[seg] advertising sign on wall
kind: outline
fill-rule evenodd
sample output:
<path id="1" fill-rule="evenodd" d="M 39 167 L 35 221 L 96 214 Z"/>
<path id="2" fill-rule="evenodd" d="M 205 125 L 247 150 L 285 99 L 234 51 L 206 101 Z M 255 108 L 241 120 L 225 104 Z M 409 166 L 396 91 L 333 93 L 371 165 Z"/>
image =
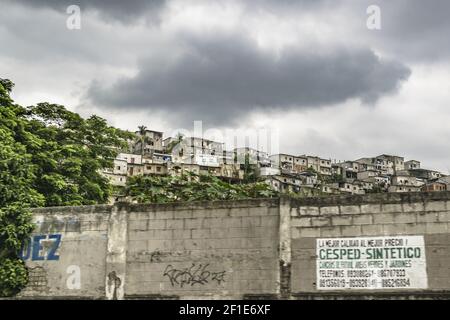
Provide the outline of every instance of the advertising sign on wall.
<path id="1" fill-rule="evenodd" d="M 218 167 L 220 166 L 218 157 L 217 156 L 201 154 L 197 154 L 195 157 L 196 164 L 200 165 L 201 166 Z"/>
<path id="2" fill-rule="evenodd" d="M 316 248 L 317 290 L 345 290 L 380 289 L 384 290 L 395 289 L 427 289 L 427 281 L 425 249 L 423 236 L 394 236 L 390 237 L 333 238 L 316 240 Z"/>

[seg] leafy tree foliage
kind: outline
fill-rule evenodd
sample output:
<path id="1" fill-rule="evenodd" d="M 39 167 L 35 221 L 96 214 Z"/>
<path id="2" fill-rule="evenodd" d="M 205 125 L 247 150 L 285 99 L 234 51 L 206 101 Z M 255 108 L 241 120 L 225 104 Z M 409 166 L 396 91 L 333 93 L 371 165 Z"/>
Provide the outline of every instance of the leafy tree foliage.
<path id="1" fill-rule="evenodd" d="M 175 146 L 183 141 L 184 137 L 181 133 L 178 133 L 173 141 L 172 141 L 167 145 L 166 150 L 170 154 Z"/>
<path id="2" fill-rule="evenodd" d="M 8 296 L 16 294 L 27 283 L 27 271 L 23 261 L 17 258 L 22 246 L 34 228 L 29 208 L 43 206 L 92 204 L 106 202 L 111 192 L 111 187 L 106 178 L 101 175 L 100 169 L 111 167 L 119 149 L 126 146 L 126 140 L 133 134 L 108 126 L 104 119 L 96 116 L 85 119 L 59 105 L 44 103 L 25 108 L 14 103 L 10 96 L 14 83 L 5 79 L 0 79 L 0 296 Z"/>
<path id="3" fill-rule="evenodd" d="M 144 148 L 145 146 L 150 140 L 148 136 L 146 134 L 147 127 L 143 125 L 139 126 L 138 127 L 138 141 L 139 143 L 141 156 L 145 155 L 144 154 Z"/>
<path id="4" fill-rule="evenodd" d="M 102 203 L 106 202 L 112 190 L 108 180 L 99 172 L 103 168 L 111 168 L 119 149 L 127 147 L 126 140 L 134 135 L 107 125 L 107 121 L 95 115 L 85 120 L 77 114 L 69 111 L 60 105 L 41 103 L 26 109 L 25 116 L 28 121 L 28 131 L 34 133 L 34 143 L 28 145 L 29 152 L 33 155 L 32 160 L 37 168 L 37 177 L 35 181 L 35 189 L 46 197 L 46 206 L 79 205 Z"/>
<path id="5" fill-rule="evenodd" d="M 17 293 L 27 282 L 27 273 L 23 262 L 16 258 L 22 243 L 33 229 L 30 212 L 26 208 L 30 206 L 44 205 L 44 197 L 31 186 L 36 177 L 36 169 L 31 160 L 32 156 L 27 153 L 26 146 L 20 141 L 28 141 L 31 137 L 25 132 L 26 122 L 17 115 L 23 113 L 24 109 L 19 106 L 14 105 L 9 95 L 14 85 L 8 80 L 0 79 L 0 200 L 0 296 L 5 296 Z"/>
<path id="6" fill-rule="evenodd" d="M 330 176 L 324 177 L 322 177 L 322 181 L 328 183 L 341 183 L 345 182 L 345 180 L 342 175 L 343 174 L 338 174 L 334 173 Z"/>
<path id="7" fill-rule="evenodd" d="M 254 183 L 258 180 L 257 173 L 257 166 L 253 164 L 250 164 L 250 156 L 249 154 L 245 154 L 244 163 L 243 165 L 244 173 L 243 181 L 246 183 Z"/>
<path id="8" fill-rule="evenodd" d="M 197 175 L 193 173 L 188 173 L 180 176 L 136 176 L 131 178 L 127 181 L 126 194 L 134 200 L 140 203 L 165 203 L 181 201 L 229 200 L 247 199 L 249 198 L 274 197 L 279 196 L 277 192 L 272 190 L 270 186 L 263 182 L 243 184 L 232 184 L 225 182 L 214 176 L 210 175 Z"/>

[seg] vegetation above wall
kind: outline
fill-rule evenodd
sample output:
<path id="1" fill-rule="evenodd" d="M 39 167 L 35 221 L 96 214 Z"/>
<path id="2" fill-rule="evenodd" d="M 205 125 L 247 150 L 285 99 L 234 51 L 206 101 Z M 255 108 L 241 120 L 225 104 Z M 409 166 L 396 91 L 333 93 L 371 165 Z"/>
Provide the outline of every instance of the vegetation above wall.
<path id="1" fill-rule="evenodd" d="M 225 200 L 233 200 L 255 198 L 263 198 L 278 197 L 278 192 L 274 191 L 270 186 L 263 182 L 236 184 L 231 184 L 211 175 L 198 175 L 189 172 L 179 176 L 136 176 L 129 179 L 125 188 L 125 195 L 138 203 L 165 203 L 183 201 Z"/>

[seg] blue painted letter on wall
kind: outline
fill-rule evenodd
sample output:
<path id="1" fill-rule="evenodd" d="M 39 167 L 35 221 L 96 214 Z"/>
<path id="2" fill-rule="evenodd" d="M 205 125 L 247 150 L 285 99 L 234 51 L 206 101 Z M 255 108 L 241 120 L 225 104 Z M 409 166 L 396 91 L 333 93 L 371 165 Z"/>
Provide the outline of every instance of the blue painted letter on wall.
<path id="1" fill-rule="evenodd" d="M 56 251 L 59 249 L 62 235 L 60 234 L 51 234 L 47 235 L 36 235 L 30 238 L 27 244 L 22 247 L 20 258 L 24 260 L 29 260 L 31 255 L 31 261 L 59 260 L 59 256 Z M 46 245 L 42 244 L 47 241 Z"/>

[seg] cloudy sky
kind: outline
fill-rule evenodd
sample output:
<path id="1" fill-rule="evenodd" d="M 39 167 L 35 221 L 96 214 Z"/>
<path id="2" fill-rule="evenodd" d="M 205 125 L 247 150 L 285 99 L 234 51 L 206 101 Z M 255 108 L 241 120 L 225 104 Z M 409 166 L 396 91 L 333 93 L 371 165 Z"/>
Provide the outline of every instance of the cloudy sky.
<path id="1" fill-rule="evenodd" d="M 450 173 L 450 43 L 447 38 L 450 33 L 450 0 L 423 1 L 419 0 L 250 0 L 209 1 L 163 0 L 0 0 L 0 77 L 12 79 L 17 84 L 13 96 L 18 103 L 28 105 L 44 101 L 62 104 L 86 117 L 94 113 L 106 118 L 115 126 L 133 130 L 139 125 L 170 133 L 180 128 L 192 129 L 194 120 L 202 120 L 204 128 L 233 129 L 265 129 L 279 130 L 281 152 L 297 154 L 316 154 L 330 159 L 345 160 L 387 153 L 422 160 L 424 166 Z M 70 15 L 66 12 L 68 5 L 78 5 L 81 9 L 81 29 L 69 30 L 66 23 Z M 366 9 L 373 4 L 379 5 L 381 16 L 381 29 L 367 28 L 367 21 L 371 16 Z"/>

